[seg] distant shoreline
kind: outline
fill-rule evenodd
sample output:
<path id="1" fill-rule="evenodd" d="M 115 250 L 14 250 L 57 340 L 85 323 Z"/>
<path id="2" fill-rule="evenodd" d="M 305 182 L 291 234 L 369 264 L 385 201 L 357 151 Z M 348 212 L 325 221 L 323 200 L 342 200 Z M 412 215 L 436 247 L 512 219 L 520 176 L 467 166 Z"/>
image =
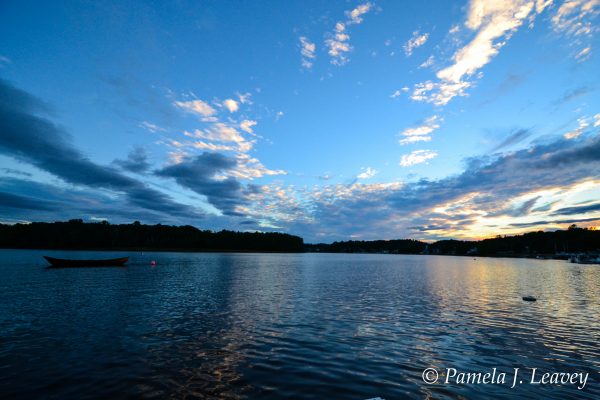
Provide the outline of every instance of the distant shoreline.
<path id="1" fill-rule="evenodd" d="M 503 236 L 475 241 L 468 241 L 448 239 L 429 243 L 412 239 L 403 239 L 360 241 L 354 240 L 329 243 L 306 244 L 301 237 L 279 232 L 246 232 L 201 230 L 192 226 L 146 225 L 139 223 L 112 225 L 107 222 L 89 224 L 77 219 L 64 222 L 36 222 L 10 225 L 0 224 L 0 248 L 9 249 L 80 251 L 160 252 L 245 253 L 332 253 L 446 255 L 474 257 L 556 259 L 566 260 L 582 254 L 594 255 L 597 260 L 600 253 L 600 230 L 583 228 L 572 225 L 567 230 L 540 231 L 511 236 Z"/>

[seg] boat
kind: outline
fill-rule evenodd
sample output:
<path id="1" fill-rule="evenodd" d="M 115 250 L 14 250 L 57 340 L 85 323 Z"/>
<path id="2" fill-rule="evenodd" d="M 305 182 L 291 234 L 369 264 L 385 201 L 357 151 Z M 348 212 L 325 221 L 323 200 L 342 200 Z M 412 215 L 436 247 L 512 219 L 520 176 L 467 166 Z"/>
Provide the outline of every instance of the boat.
<path id="1" fill-rule="evenodd" d="M 129 257 L 116 258 L 112 259 L 63 259 L 46 256 L 42 256 L 51 264 L 52 267 L 90 267 L 111 266 L 115 266 L 122 267 L 128 261 Z"/>
<path id="2" fill-rule="evenodd" d="M 523 301 L 534 302 L 537 300 L 535 297 L 531 296 L 523 296 L 522 299 Z"/>

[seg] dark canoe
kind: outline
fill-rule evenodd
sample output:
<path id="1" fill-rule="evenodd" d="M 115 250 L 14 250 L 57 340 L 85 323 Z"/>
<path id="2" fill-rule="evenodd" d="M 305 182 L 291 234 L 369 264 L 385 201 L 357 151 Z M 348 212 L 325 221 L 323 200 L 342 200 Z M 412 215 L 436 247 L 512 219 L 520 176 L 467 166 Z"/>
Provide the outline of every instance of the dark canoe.
<path id="1" fill-rule="evenodd" d="M 111 259 L 93 259 L 87 260 L 67 259 L 63 259 L 55 258 L 47 256 L 42 256 L 54 267 L 88 267 L 111 266 L 122 266 L 128 261 L 128 257 L 119 258 Z"/>

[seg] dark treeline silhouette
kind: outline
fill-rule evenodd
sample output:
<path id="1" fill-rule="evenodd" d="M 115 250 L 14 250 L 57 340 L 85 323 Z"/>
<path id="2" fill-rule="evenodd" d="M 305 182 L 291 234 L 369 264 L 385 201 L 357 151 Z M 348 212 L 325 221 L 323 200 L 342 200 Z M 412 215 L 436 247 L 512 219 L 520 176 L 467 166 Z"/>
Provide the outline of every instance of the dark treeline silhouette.
<path id="1" fill-rule="evenodd" d="M 427 243 L 415 240 L 363 241 L 349 241 L 335 242 L 331 244 L 323 244 L 305 245 L 306 250 L 311 252 L 378 253 L 459 255 L 499 256 L 512 257 L 534 257 L 538 256 L 561 257 L 566 258 L 566 254 L 600 252 L 600 230 L 580 228 L 573 225 L 569 229 L 550 232 L 537 231 L 513 236 L 503 236 L 477 241 L 443 240 L 432 243 Z"/>
<path id="2" fill-rule="evenodd" d="M 12 225 L 0 224 L 0 247 L 7 248 L 83 249 L 121 249 L 154 250 L 217 251 L 253 251 L 296 252 L 304 251 L 303 239 L 293 235 L 271 232 L 237 232 L 224 230 L 219 232 L 198 229 L 191 226 L 144 225 L 136 221 L 132 224 L 113 225 L 106 222 L 96 223 L 85 223 L 81 220 L 71 220 L 66 222 L 18 224 Z"/>
<path id="3" fill-rule="evenodd" d="M 8 225 L 0 224 L 0 247 L 9 248 L 82 249 L 116 249 L 207 251 L 246 251 L 364 253 L 467 255 L 511 257 L 529 257 L 544 256 L 566 258 L 566 254 L 600 252 L 600 230 L 580 228 L 573 225 L 566 230 L 532 232 L 513 236 L 503 236 L 477 241 L 443 240 L 431 243 L 408 239 L 364 241 L 341 241 L 328 244 L 304 244 L 302 238 L 284 233 L 238 232 L 224 230 L 219 232 L 198 229 L 192 226 L 144 225 L 139 223 L 114 225 L 107 222 L 86 223 L 78 219 L 66 222 L 18 224 Z"/>
<path id="4" fill-rule="evenodd" d="M 418 254 L 422 252 L 426 249 L 427 244 L 420 241 L 408 239 L 400 239 L 398 240 L 386 240 L 364 241 L 346 241 L 334 242 L 330 244 L 309 244 L 305 245 L 306 250 L 310 252 L 354 253 L 382 253 L 405 254 Z"/>

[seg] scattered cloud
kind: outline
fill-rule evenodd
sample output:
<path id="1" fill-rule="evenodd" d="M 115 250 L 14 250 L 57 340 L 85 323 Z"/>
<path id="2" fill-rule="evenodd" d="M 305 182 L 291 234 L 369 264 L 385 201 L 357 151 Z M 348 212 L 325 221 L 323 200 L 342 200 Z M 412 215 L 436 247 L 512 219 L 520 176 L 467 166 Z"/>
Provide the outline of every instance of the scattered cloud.
<path id="1" fill-rule="evenodd" d="M 377 174 L 379 172 L 378 171 L 370 167 L 367 167 L 364 171 L 357 175 L 356 179 L 367 179 L 371 178 Z"/>
<path id="2" fill-rule="evenodd" d="M 598 13 L 597 7 L 600 3 L 598 0 L 567 0 L 558 8 L 552 19 L 552 23 L 556 31 L 563 32 L 572 37 L 587 36 L 591 36 L 597 28 L 592 24 L 591 19 L 595 17 Z"/>
<path id="3" fill-rule="evenodd" d="M 164 132 L 168 130 L 148 121 L 142 121 L 138 126 L 147 130 L 153 133 Z"/>
<path id="4" fill-rule="evenodd" d="M 227 99 L 223 101 L 222 106 L 224 107 L 231 113 L 237 112 L 239 110 L 239 106 L 238 102 L 232 99 Z"/>
<path id="5" fill-rule="evenodd" d="M 428 150 L 416 150 L 408 154 L 402 156 L 400 162 L 400 166 L 405 167 L 413 166 L 419 164 L 423 163 L 438 156 L 438 153 L 434 151 Z"/>
<path id="6" fill-rule="evenodd" d="M 440 128 L 440 123 L 441 119 L 438 115 L 433 115 L 425 120 L 421 125 L 414 127 L 408 128 L 401 132 L 401 135 L 405 137 L 398 142 L 403 145 L 423 141 L 430 141 L 432 136 L 429 136 L 432 132 Z"/>
<path id="7" fill-rule="evenodd" d="M 576 58 L 578 62 L 583 62 L 587 60 L 591 55 L 591 46 L 589 46 L 583 49 L 575 55 L 575 59 Z"/>
<path id="8" fill-rule="evenodd" d="M 252 134 L 253 132 L 253 126 L 257 125 L 257 121 L 251 120 L 243 120 L 240 124 L 240 129 L 241 129 L 246 132 Z"/>
<path id="9" fill-rule="evenodd" d="M 301 50 L 301 59 L 302 67 L 309 69 L 312 68 L 314 60 L 316 57 L 315 50 L 316 52 L 316 47 L 315 43 L 309 41 L 306 37 L 303 36 L 299 38 L 300 42 Z"/>
<path id="10" fill-rule="evenodd" d="M 216 114 L 216 110 L 211 106 L 207 103 L 201 100 L 197 99 L 196 100 L 186 101 L 175 101 L 174 105 L 182 109 L 187 112 L 197 114 L 203 117 L 210 117 Z"/>
<path id="11" fill-rule="evenodd" d="M 4 66 L 12 63 L 12 60 L 7 57 L 0 55 L 0 67 L 2 67 Z"/>
<path id="12" fill-rule="evenodd" d="M 466 79 L 471 77 L 490 61 L 506 43 L 512 35 L 526 20 L 534 8 L 534 2 L 527 0 L 510 0 L 498 2 L 491 2 L 483 0 L 471 0 L 465 26 L 476 34 L 472 40 L 454 54 L 451 65 L 437 72 L 438 83 L 430 81 L 416 84 L 411 99 L 418 101 L 423 101 L 432 103 L 436 105 L 446 105 L 453 97 L 465 95 L 465 90 L 473 84 Z"/>
<path id="13" fill-rule="evenodd" d="M 328 53 L 331 58 L 330 62 L 334 65 L 339 66 L 345 65 L 349 61 L 348 54 L 353 49 L 349 42 L 350 38 L 348 31 L 348 27 L 352 25 L 357 25 L 363 22 L 363 16 L 370 11 L 373 5 L 369 2 L 360 5 L 350 11 L 346 11 L 347 20 L 343 21 L 338 21 L 335 25 L 334 30 L 325 41 L 325 44 L 328 49 Z"/>
<path id="14" fill-rule="evenodd" d="M 419 65 L 419 68 L 427 68 L 433 65 L 434 61 L 434 56 L 432 55 L 428 57 L 426 61 Z"/>
<path id="15" fill-rule="evenodd" d="M 413 32 L 412 36 L 407 42 L 404 46 L 404 51 L 407 57 L 411 56 L 414 50 L 415 49 L 422 46 L 427 42 L 429 35 L 428 33 L 421 34 L 418 30 Z"/>
<path id="16" fill-rule="evenodd" d="M 564 138 L 568 140 L 578 138 L 589 126 L 588 118 L 582 117 L 578 119 L 578 127 L 575 129 L 564 134 Z"/>
<path id="17" fill-rule="evenodd" d="M 372 7 L 372 3 L 368 2 L 357 6 L 356 8 L 350 11 L 346 11 L 346 15 L 349 19 L 348 23 L 354 24 L 358 24 L 362 23 L 363 19 L 362 20 L 363 15 L 367 13 Z"/>

